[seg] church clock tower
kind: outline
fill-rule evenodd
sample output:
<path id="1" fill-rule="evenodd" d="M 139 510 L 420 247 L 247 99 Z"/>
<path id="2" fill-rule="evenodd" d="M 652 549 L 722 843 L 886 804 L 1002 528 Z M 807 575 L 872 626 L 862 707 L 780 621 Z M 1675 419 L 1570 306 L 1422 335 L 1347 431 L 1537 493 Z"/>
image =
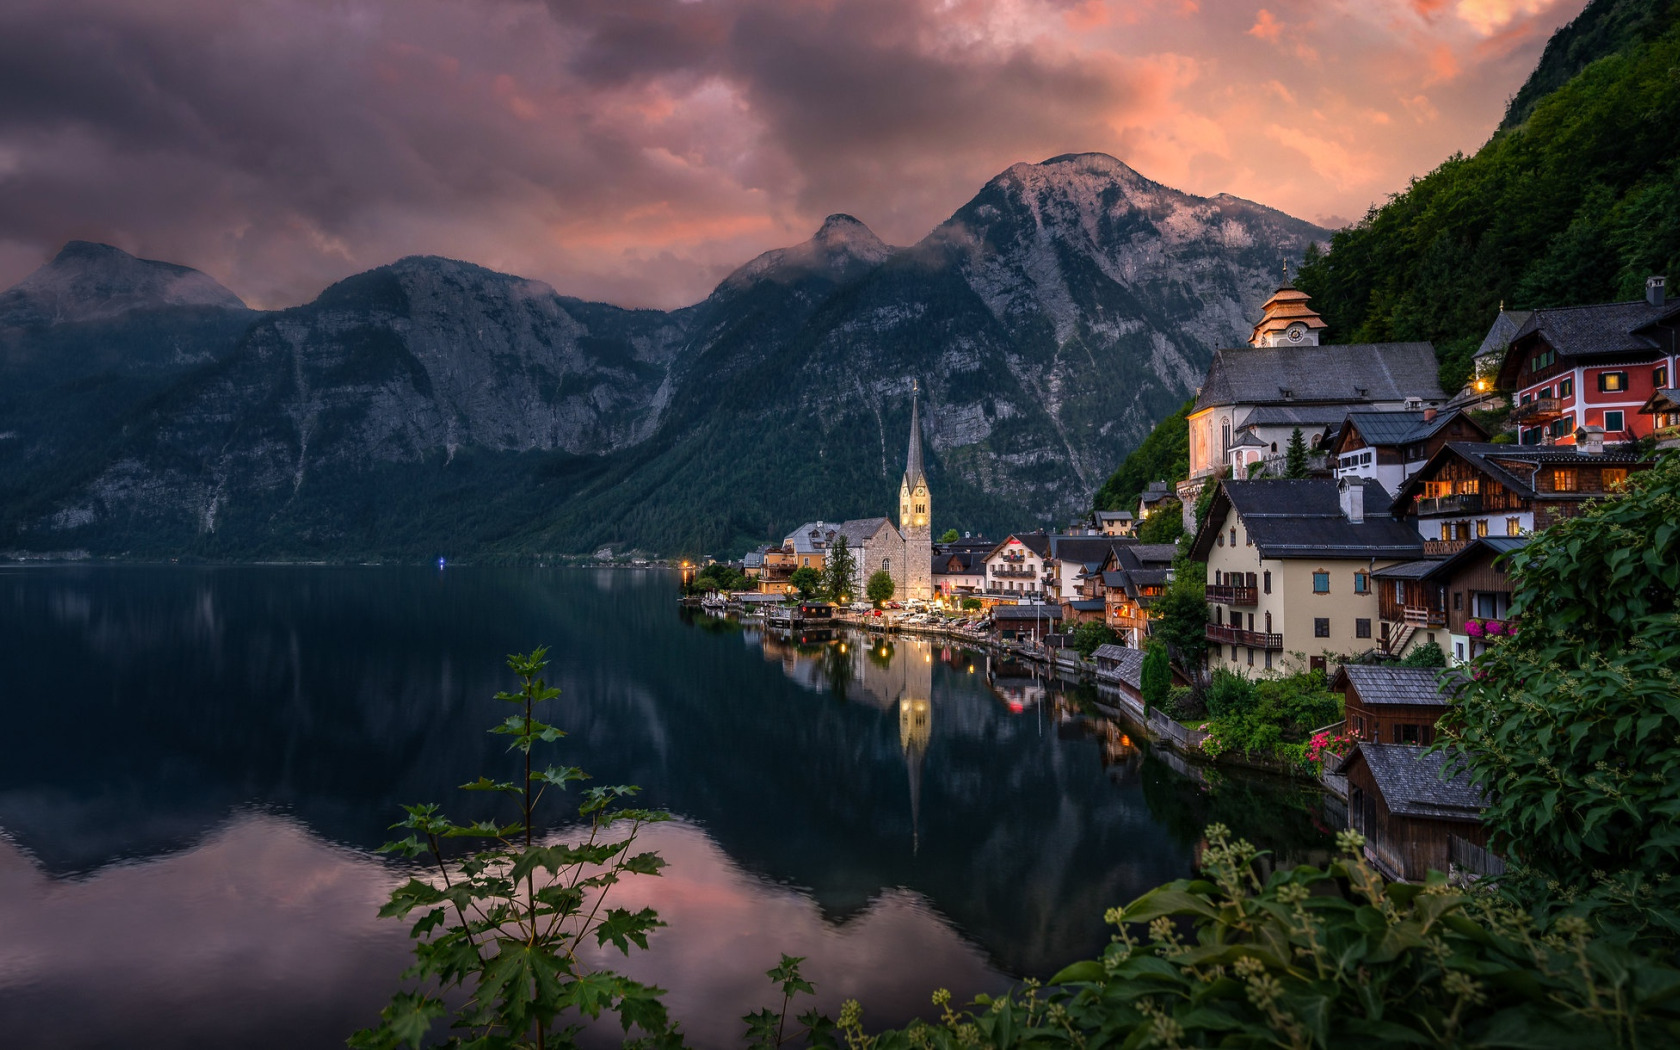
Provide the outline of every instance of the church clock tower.
<path id="1" fill-rule="evenodd" d="M 908 598 L 929 600 L 933 597 L 932 584 L 931 506 L 928 483 L 924 472 L 919 418 L 918 387 L 913 381 L 911 426 L 906 469 L 901 483 L 899 528 L 905 543 L 904 569 L 902 579 L 902 594 Z"/>

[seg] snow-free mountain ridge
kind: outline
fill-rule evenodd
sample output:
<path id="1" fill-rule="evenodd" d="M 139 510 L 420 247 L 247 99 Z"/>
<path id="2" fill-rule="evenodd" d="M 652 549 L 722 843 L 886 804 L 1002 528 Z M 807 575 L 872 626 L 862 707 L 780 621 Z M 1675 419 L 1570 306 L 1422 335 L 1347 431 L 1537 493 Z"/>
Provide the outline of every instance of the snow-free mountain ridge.
<path id="1" fill-rule="evenodd" d="M 611 543 L 659 551 L 724 551 L 778 536 L 801 519 L 882 513 L 892 505 L 914 379 L 923 389 L 923 429 L 940 528 L 991 532 L 1065 519 L 1156 421 L 1189 395 L 1216 347 L 1241 341 L 1279 266 L 1326 231 L 1228 194 L 1204 199 L 1160 185 L 1105 154 L 1075 154 L 1008 168 L 917 244 L 892 248 L 851 215 L 831 215 L 807 242 L 762 254 L 729 275 L 705 301 L 676 311 L 631 310 L 564 297 L 546 284 L 443 258 L 416 256 L 345 279 L 298 308 L 254 314 L 203 274 L 80 245 L 1 298 L 34 311 L 13 310 L 12 356 L 74 342 L 93 318 L 122 327 L 165 307 L 238 319 L 238 335 L 123 411 L 97 447 L 30 446 L 33 471 L 0 475 L 0 548 L 254 556 L 425 556 L 438 551 L 577 551 Z"/>

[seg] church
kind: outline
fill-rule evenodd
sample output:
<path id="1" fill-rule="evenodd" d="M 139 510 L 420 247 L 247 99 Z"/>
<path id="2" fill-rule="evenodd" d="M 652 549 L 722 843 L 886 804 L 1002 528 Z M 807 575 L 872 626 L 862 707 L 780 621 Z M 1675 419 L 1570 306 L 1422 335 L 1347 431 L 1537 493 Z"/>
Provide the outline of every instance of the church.
<path id="1" fill-rule="evenodd" d="M 811 522 L 800 526 L 784 540 L 784 550 L 816 560 L 807 563 L 821 566 L 836 540 L 843 536 L 854 561 L 853 595 L 861 600 L 869 577 L 878 571 L 887 571 L 895 582 L 895 599 L 933 599 L 930 489 L 924 467 L 919 414 L 919 386 L 913 382 L 910 432 L 905 470 L 900 483 L 898 525 L 885 516 L 855 519 L 837 523 Z"/>

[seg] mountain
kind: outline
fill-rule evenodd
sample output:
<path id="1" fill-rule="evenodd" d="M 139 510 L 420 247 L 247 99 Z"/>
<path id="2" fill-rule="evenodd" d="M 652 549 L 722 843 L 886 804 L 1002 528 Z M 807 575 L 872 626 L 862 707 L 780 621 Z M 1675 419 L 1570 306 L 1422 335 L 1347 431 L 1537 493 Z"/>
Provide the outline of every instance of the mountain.
<path id="1" fill-rule="evenodd" d="M 1455 156 L 1331 240 L 1329 253 L 1308 259 L 1296 283 L 1311 294 L 1335 341 L 1432 340 L 1442 357 L 1442 387 L 1455 390 L 1467 375 L 1471 356 L 1500 307 L 1534 308 L 1639 298 L 1647 275 L 1680 271 L 1680 163 L 1673 148 L 1674 128 L 1680 125 L 1680 7 L 1643 0 L 1594 0 L 1573 23 L 1559 30 L 1502 128 L 1473 156 Z M 1562 84 L 1546 94 L 1530 97 L 1554 81 Z"/>
<path id="2" fill-rule="evenodd" d="M 135 310 L 174 307 L 209 307 L 244 311 L 246 306 L 237 296 L 205 274 L 184 266 L 137 258 L 112 246 L 72 240 L 51 261 L 0 296 L 0 328 L 110 320 Z"/>
<path id="3" fill-rule="evenodd" d="M 705 301 L 677 311 L 635 311 L 562 297 L 546 285 L 446 259 L 415 257 L 341 281 L 308 305 L 252 317 L 226 351 L 123 414 L 120 437 L 82 448 L 44 482 L 6 498 L 0 546 L 222 557 L 429 556 L 436 553 L 584 551 L 607 542 L 666 552 L 741 549 L 810 518 L 883 513 L 893 505 L 909 419 L 909 387 L 919 380 L 937 530 L 952 526 L 995 534 L 1080 512 L 1104 474 L 1193 389 L 1216 347 L 1242 338 L 1282 259 L 1327 235 L 1315 226 L 1233 196 L 1195 197 L 1152 182 L 1110 156 L 1081 154 L 1010 167 L 919 243 L 895 249 L 850 215 L 831 215 L 807 243 L 762 254 L 727 277 Z"/>

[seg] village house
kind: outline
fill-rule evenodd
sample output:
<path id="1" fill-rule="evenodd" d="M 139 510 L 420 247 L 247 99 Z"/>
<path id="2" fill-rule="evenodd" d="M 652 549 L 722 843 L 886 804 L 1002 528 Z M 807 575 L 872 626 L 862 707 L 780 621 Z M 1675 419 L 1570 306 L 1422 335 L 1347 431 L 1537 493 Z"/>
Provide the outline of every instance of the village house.
<path id="1" fill-rule="evenodd" d="M 1342 424 L 1348 412 L 1439 408 L 1445 399 L 1437 380 L 1438 365 L 1431 345 L 1425 342 L 1319 346 L 1319 334 L 1326 325 L 1308 305 L 1307 295 L 1285 284 L 1265 304 L 1247 347 L 1217 350 L 1189 417 L 1189 478 L 1177 486 L 1187 529 L 1195 529 L 1191 508 L 1206 478 L 1231 472 L 1241 481 L 1255 462 L 1280 463 L 1294 429 L 1300 428 L 1309 444 L 1315 446 Z M 1238 437 L 1244 443 L 1233 456 Z"/>
<path id="2" fill-rule="evenodd" d="M 1478 408 L 1491 409 L 1505 406 L 1505 401 L 1497 389 L 1497 378 L 1511 340 L 1531 316 L 1532 311 L 1508 309 L 1501 303 L 1500 309 L 1473 358 L 1472 369 L 1464 387 L 1448 401 L 1448 407 L 1465 409 Z"/>
<path id="3" fill-rule="evenodd" d="M 1149 483 L 1139 497 L 1138 510 L 1136 516 L 1136 524 L 1139 528 L 1165 501 L 1176 499 L 1172 486 L 1167 481 L 1155 481 Z"/>
<path id="4" fill-rule="evenodd" d="M 763 594 L 786 594 L 790 588 L 789 580 L 798 563 L 792 547 L 788 545 L 767 547 L 763 550 L 762 568 L 757 578 L 757 590 Z"/>
<path id="5" fill-rule="evenodd" d="M 1457 410 L 1424 409 L 1415 411 L 1349 412 L 1330 444 L 1337 478 L 1358 477 L 1375 479 L 1391 494 L 1397 493 L 1403 482 L 1420 469 L 1449 440 L 1485 441 L 1491 436 L 1467 415 Z"/>
<path id="6" fill-rule="evenodd" d="M 1087 572 L 1081 592 L 1085 599 L 1102 599 L 1104 612 L 1103 621 L 1129 645 L 1140 648 L 1148 637 L 1150 608 L 1171 581 L 1172 564 L 1178 548 L 1173 544 L 1117 544 L 1094 573 Z"/>
<path id="7" fill-rule="evenodd" d="M 1651 421 L 1639 412 L 1655 391 L 1680 384 L 1675 378 L 1680 362 L 1680 302 L 1666 302 L 1663 277 L 1648 278 L 1644 300 L 1533 311 L 1511 340 L 1498 373 L 1498 386 L 1516 391 L 1512 414 L 1521 445 L 1574 444 L 1580 427 L 1598 426 L 1610 443 L 1628 442 L 1650 434 Z"/>
<path id="8" fill-rule="evenodd" d="M 991 639 L 995 642 L 1009 642 L 1042 644 L 1047 636 L 1058 632 L 1061 625 L 1061 610 L 1059 606 L 1050 604 L 1010 605 L 999 604 L 991 610 Z"/>
<path id="9" fill-rule="evenodd" d="M 1652 435 L 1657 439 L 1658 447 L 1666 449 L 1680 447 L 1680 380 L 1672 375 L 1668 380 L 1678 386 L 1656 389 L 1640 409 L 1640 414 L 1652 417 L 1650 424 Z"/>
<path id="10" fill-rule="evenodd" d="M 1474 539 L 1489 536 L 1522 536 L 1579 513 L 1586 501 L 1615 493 L 1632 472 L 1650 468 L 1651 463 L 1638 461 L 1632 452 L 1607 450 L 1588 433 L 1580 446 L 1563 448 L 1453 441 L 1443 445 L 1427 463 L 1402 485 L 1391 506 L 1393 516 L 1410 520 L 1424 542 L 1425 555 L 1444 555 L 1456 552 Z"/>
<path id="11" fill-rule="evenodd" d="M 1423 745 L 1433 744 L 1435 737 L 1435 724 L 1445 712 L 1450 696 L 1441 689 L 1439 668 L 1346 664 L 1337 670 L 1330 682 L 1330 690 L 1343 696 L 1347 730 L 1358 740 L 1385 743 Z"/>
<path id="12" fill-rule="evenodd" d="M 1049 555 L 1049 536 L 1044 533 L 1024 533 L 1009 536 L 990 550 L 983 561 L 985 568 L 985 591 L 989 596 L 1044 599 L 1049 589 L 1046 561 Z"/>
<path id="13" fill-rule="evenodd" d="M 1427 577 L 1441 562 L 1439 555 L 1399 563 L 1374 570 L 1372 576 L 1378 593 L 1379 629 L 1379 647 L 1382 652 L 1396 658 L 1408 655 L 1415 646 L 1433 643 L 1446 648 L 1445 632 L 1447 625 L 1445 589 L 1437 582 Z"/>
<path id="14" fill-rule="evenodd" d="M 949 600 L 977 595 L 984 591 L 986 578 L 985 558 L 995 544 L 982 538 L 965 538 L 949 543 L 933 543 L 933 583 L 936 596 L 941 596 Z"/>
<path id="15" fill-rule="evenodd" d="M 1118 546 L 1135 545 L 1136 540 L 1103 536 L 1074 536 L 1063 534 L 1051 534 L 1045 560 L 1052 596 L 1065 601 L 1087 597 L 1082 590 L 1086 575 L 1100 569 L 1111 553 Z"/>
<path id="16" fill-rule="evenodd" d="M 1448 872 L 1455 862 L 1468 867 L 1485 867 L 1486 830 L 1481 821 L 1486 798 L 1451 753 L 1402 744 L 1361 741 L 1341 760 L 1337 771 L 1347 779 L 1349 825 L 1365 837 L 1365 855 L 1386 878 L 1422 882 L 1430 871 Z M 1478 858 L 1479 863 L 1463 864 L 1470 857 Z"/>
<path id="17" fill-rule="evenodd" d="M 1378 604 L 1371 574 L 1378 568 L 1419 557 L 1423 545 L 1413 530 L 1383 513 L 1389 495 L 1372 479 L 1222 481 L 1209 510 L 1208 526 L 1195 537 L 1190 557 L 1207 564 L 1206 596 L 1213 615 L 1206 629 L 1209 665 L 1245 673 L 1274 667 L 1286 651 L 1306 655 L 1312 667 L 1326 667 L 1328 660 L 1375 649 Z"/>
<path id="18" fill-rule="evenodd" d="M 1096 511 L 1093 517 L 1094 526 L 1099 535 L 1128 537 L 1134 534 L 1136 521 L 1134 514 L 1129 511 L 1122 510 L 1118 511 Z"/>

